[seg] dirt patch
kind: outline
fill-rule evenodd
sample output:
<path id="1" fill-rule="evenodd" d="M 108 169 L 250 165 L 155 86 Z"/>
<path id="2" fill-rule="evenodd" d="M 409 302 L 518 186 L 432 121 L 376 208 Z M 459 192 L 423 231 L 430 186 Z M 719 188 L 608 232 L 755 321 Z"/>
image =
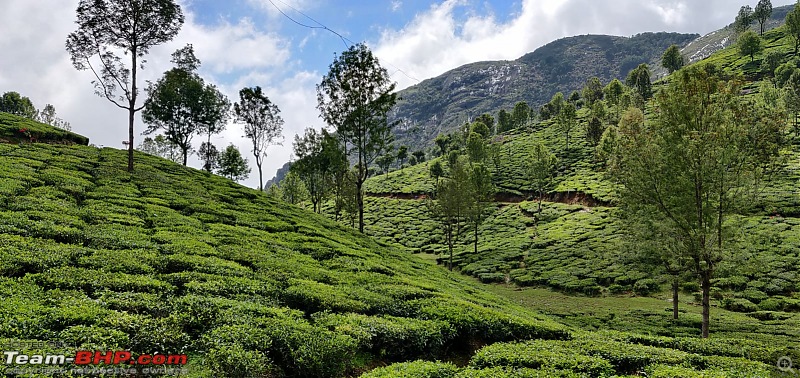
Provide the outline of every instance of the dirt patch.
<path id="1" fill-rule="evenodd" d="M 413 200 L 423 200 L 428 198 L 428 194 L 418 193 L 372 193 L 368 192 L 364 194 L 369 197 L 375 197 L 392 199 Z"/>
<path id="2" fill-rule="evenodd" d="M 595 198 L 589 194 L 582 192 L 556 192 L 546 194 L 542 199 L 546 202 L 554 202 L 568 204 L 578 204 L 586 207 L 611 206 L 609 202 L 600 200 Z M 524 192 L 520 194 L 502 192 L 495 195 L 495 200 L 498 202 L 513 203 L 519 203 L 527 200 L 534 201 L 538 201 L 538 194 L 531 192 Z"/>

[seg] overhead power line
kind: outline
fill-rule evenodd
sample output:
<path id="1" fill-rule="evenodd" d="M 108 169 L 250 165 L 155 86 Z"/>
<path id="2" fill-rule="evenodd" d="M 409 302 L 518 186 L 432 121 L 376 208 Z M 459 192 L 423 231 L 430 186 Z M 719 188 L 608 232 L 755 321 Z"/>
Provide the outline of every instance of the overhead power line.
<path id="1" fill-rule="evenodd" d="M 273 7 L 286 18 L 299 26 L 311 29 L 320 29 L 328 31 L 339 37 L 347 48 L 352 45 L 357 44 L 342 34 L 328 27 L 310 16 L 281 0 L 268 0 Z M 317 25 L 311 25 L 298 21 L 289 15 L 274 2 L 277 1 L 286 7 L 290 8 L 290 9 L 316 24 Z M 408 78 L 420 84 L 420 80 L 410 75 L 390 62 L 385 62 L 395 69 L 395 73 L 399 72 Z"/>

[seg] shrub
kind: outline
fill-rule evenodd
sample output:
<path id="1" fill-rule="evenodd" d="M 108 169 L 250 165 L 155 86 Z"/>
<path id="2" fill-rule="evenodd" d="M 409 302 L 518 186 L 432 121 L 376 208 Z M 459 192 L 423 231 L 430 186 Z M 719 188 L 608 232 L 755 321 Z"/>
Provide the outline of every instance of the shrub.
<path id="1" fill-rule="evenodd" d="M 584 373 L 593 376 L 603 376 L 612 374 L 614 370 L 611 364 L 603 358 L 590 356 L 582 353 L 569 342 L 557 341 L 531 341 L 523 343 L 499 343 L 490 345 L 479 350 L 470 361 L 470 366 L 482 368 L 500 366 L 523 368 L 566 370 Z"/>
<path id="2" fill-rule="evenodd" d="M 748 300 L 743 298 L 727 298 L 723 300 L 722 307 L 730 311 L 750 313 L 758 310 L 758 306 L 757 306 Z"/>
<path id="3" fill-rule="evenodd" d="M 384 367 L 373 370 L 361 376 L 361 378 L 454 378 L 459 370 L 456 366 L 450 363 L 423 361 L 418 361 L 397 363 Z"/>
<path id="4" fill-rule="evenodd" d="M 646 296 L 651 294 L 660 290 L 659 282 L 653 279 L 645 278 L 646 279 L 641 279 L 636 282 L 633 286 L 633 290 L 637 295 Z"/>
<path id="5" fill-rule="evenodd" d="M 271 377 L 275 369 L 264 353 L 260 351 L 246 350 L 239 343 L 211 348 L 205 356 L 204 361 L 215 376 L 222 377 Z"/>

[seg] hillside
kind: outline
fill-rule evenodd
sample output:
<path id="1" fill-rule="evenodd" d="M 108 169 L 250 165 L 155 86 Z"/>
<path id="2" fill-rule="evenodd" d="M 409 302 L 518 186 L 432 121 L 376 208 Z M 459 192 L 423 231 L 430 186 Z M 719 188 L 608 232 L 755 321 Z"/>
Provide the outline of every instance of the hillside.
<path id="1" fill-rule="evenodd" d="M 502 108 L 511 109 L 516 102 L 525 101 L 535 109 L 548 101 L 558 90 L 568 96 L 572 91 L 581 89 L 589 78 L 596 76 L 606 83 L 614 78 L 624 79 L 629 71 L 641 63 L 659 64 L 661 55 L 666 48 L 673 44 L 683 46 L 699 36 L 694 34 L 662 33 L 643 33 L 629 38 L 603 35 L 587 35 L 564 38 L 550 43 L 513 61 L 492 61 L 467 64 L 403 90 L 398 93 L 400 99 L 392 114 L 393 118 L 402 122 L 395 132 L 399 143 L 413 146 L 412 150 L 430 146 L 437 135 L 451 131 L 468 120 L 486 112 L 494 114 Z"/>
<path id="2" fill-rule="evenodd" d="M 76 145 L 0 144 L 0 294 L 0 344 L 29 345 L 23 353 L 73 353 L 77 350 L 129 350 L 135 353 L 188 354 L 184 377 L 325 377 L 354 376 L 378 367 L 364 376 L 533 377 L 633 376 L 647 370 L 649 376 L 737 375 L 765 376 L 774 372 L 773 363 L 780 356 L 799 358 L 776 333 L 791 335 L 792 320 L 782 326 L 762 325 L 758 335 L 742 334 L 737 338 L 704 341 L 681 337 L 659 337 L 627 332 L 600 332 L 564 325 L 404 251 L 373 240 L 321 216 L 279 202 L 222 178 L 137 152 L 137 171 L 125 172 L 125 151 Z M 5 128 L 15 128 L 25 120 L 12 118 Z M 24 366 L 2 364 L 2 373 Z M 36 341 L 59 341 L 60 346 Z"/>

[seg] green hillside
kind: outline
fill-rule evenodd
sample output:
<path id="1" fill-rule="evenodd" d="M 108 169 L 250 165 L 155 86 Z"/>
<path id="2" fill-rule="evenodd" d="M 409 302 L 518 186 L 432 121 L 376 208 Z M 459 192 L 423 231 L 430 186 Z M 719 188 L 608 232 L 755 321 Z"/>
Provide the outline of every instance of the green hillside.
<path id="1" fill-rule="evenodd" d="M 511 109 L 518 101 L 525 101 L 535 110 L 548 101 L 556 92 L 561 91 L 567 96 L 573 91 L 581 89 L 589 78 L 597 76 L 605 83 L 614 78 L 624 79 L 629 71 L 641 63 L 647 63 L 653 66 L 659 65 L 661 55 L 666 48 L 673 44 L 683 46 L 700 36 L 695 34 L 663 33 L 643 33 L 630 37 L 623 37 L 603 35 L 585 35 L 563 38 L 547 44 L 513 61 L 489 61 L 467 64 L 398 92 L 399 99 L 391 117 L 401 122 L 395 133 L 398 145 L 409 145 L 412 151 L 432 146 L 434 138 L 440 133 L 451 132 L 468 120 L 485 113 L 495 114 L 501 109 Z"/>
<path id="2" fill-rule="evenodd" d="M 77 350 L 130 350 L 137 353 L 189 354 L 188 377 L 328 377 L 349 376 L 468 377 L 636 376 L 645 370 L 649 376 L 764 376 L 775 373 L 774 362 L 781 356 L 800 358 L 787 344 L 797 320 L 783 318 L 783 325 L 757 321 L 759 328 L 730 328 L 738 334 L 709 340 L 681 337 L 663 337 L 619 331 L 593 332 L 591 328 L 558 322 L 505 293 L 486 291 L 484 286 L 447 271 L 415 255 L 357 233 L 326 218 L 274 200 L 222 178 L 139 153 L 135 173 L 125 171 L 125 150 L 27 142 L 0 145 L 0 292 L 0 344 L 42 341 L 62 341 L 64 347 L 32 346 L 23 353 L 73 353 Z M 25 120 L 12 117 L 5 128 L 17 128 Z M 7 374 L 14 366 L 1 364 L 0 370 Z"/>

